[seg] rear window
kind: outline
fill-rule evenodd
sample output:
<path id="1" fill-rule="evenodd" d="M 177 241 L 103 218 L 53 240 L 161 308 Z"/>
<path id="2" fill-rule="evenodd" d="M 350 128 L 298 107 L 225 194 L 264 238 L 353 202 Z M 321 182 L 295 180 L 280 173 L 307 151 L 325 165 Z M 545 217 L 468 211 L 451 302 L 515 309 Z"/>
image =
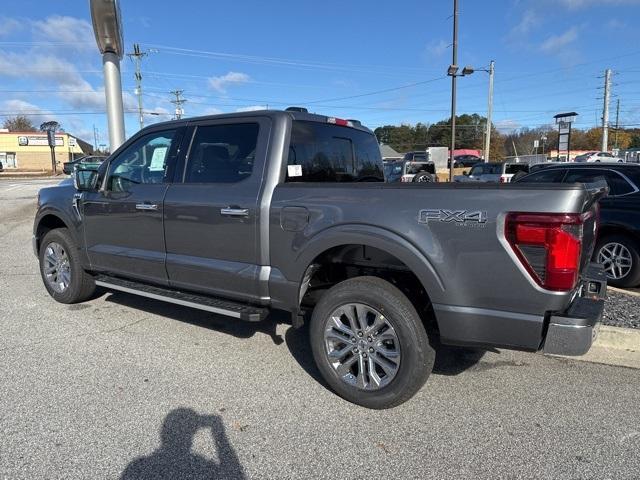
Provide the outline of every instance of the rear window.
<path id="1" fill-rule="evenodd" d="M 381 156 L 378 144 L 374 135 L 353 128 L 307 121 L 293 121 L 288 160 L 287 182 L 331 182 L 384 181 Z"/>
<path id="2" fill-rule="evenodd" d="M 514 174 L 522 171 L 524 172 L 528 172 L 529 170 L 529 165 L 527 164 L 507 164 L 505 167 L 505 174 Z"/>
<path id="3" fill-rule="evenodd" d="M 406 174 L 417 174 L 423 172 L 435 173 L 434 164 L 430 163 L 409 162 L 406 166 Z"/>

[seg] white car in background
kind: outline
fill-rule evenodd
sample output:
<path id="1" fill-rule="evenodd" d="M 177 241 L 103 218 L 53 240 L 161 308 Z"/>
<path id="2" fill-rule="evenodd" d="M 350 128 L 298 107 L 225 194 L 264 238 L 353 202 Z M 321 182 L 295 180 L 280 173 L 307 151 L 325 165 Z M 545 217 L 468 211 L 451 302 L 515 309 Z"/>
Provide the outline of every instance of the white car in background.
<path id="1" fill-rule="evenodd" d="M 621 163 L 625 161 L 621 158 L 617 157 L 612 154 L 608 152 L 604 152 L 592 151 L 575 157 L 574 162 L 578 163 L 593 162 L 617 162 Z"/>

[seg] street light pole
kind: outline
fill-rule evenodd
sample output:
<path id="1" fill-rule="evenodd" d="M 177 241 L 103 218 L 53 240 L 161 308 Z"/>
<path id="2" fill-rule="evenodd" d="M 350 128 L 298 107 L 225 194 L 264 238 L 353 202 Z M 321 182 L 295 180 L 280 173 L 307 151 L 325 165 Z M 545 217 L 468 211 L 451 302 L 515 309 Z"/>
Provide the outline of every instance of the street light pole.
<path id="1" fill-rule="evenodd" d="M 484 162 L 489 161 L 490 144 L 492 121 L 493 97 L 493 93 L 494 71 L 495 62 L 491 59 L 489 67 L 489 85 L 488 102 L 487 119 L 485 139 L 484 152 Z"/>
<path id="2" fill-rule="evenodd" d="M 456 116 L 456 96 L 457 76 L 455 72 L 452 76 L 451 90 L 451 145 L 449 159 L 449 181 L 453 183 L 454 171 L 455 130 Z M 453 0 L 454 7 L 453 16 L 453 32 L 452 55 L 452 67 L 457 68 L 457 50 L 458 16 L 458 0 Z"/>

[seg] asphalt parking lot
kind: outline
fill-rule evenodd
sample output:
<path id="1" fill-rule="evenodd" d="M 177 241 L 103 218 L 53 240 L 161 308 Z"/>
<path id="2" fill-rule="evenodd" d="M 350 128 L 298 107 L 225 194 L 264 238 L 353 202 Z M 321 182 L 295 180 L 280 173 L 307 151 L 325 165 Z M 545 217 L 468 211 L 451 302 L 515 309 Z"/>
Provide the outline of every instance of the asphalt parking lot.
<path id="1" fill-rule="evenodd" d="M 294 330 L 272 318 L 261 324 L 243 324 L 201 312 L 120 293 L 104 293 L 88 303 L 68 306 L 53 302 L 42 285 L 30 244 L 36 192 L 48 180 L 1 180 L 0 193 L 0 478 L 521 478 L 638 478 L 640 467 L 640 371 L 518 352 L 440 349 L 435 372 L 415 398 L 392 411 L 371 411 L 349 404 L 326 389 L 312 363 L 304 329 Z"/>

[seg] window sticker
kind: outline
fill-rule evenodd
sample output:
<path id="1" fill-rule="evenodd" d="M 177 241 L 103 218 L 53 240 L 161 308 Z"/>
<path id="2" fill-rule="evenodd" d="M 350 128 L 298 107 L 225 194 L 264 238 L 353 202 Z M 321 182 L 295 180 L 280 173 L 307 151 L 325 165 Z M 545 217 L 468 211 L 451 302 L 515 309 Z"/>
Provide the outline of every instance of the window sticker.
<path id="1" fill-rule="evenodd" d="M 288 165 L 288 176 L 291 177 L 301 177 L 303 174 L 302 169 L 302 165 Z"/>

